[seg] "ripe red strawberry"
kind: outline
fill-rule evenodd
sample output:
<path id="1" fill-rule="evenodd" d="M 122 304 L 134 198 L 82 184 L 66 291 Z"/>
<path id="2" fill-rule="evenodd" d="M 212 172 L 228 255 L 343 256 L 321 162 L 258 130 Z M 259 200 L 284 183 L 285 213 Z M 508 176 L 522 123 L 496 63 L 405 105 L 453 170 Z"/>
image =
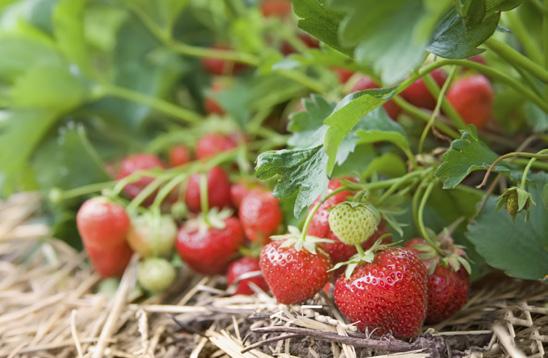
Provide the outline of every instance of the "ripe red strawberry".
<path id="1" fill-rule="evenodd" d="M 230 262 L 237 253 L 240 246 L 244 240 L 244 234 L 239 221 L 233 217 L 225 219 L 223 228 L 212 227 L 208 227 L 198 219 L 189 220 L 178 232 L 176 246 L 180 256 L 187 264 L 190 268 L 199 273 L 209 275 L 220 274 L 224 272 Z"/>
<path id="2" fill-rule="evenodd" d="M 96 197 L 86 201 L 79 209 L 76 217 L 78 230 L 91 262 L 96 271 L 103 277 L 120 276 L 124 271 L 131 257 L 132 252 L 126 240 L 126 236 L 130 226 L 130 220 L 124 208 L 118 204 L 114 203 L 103 197 Z"/>
<path id="3" fill-rule="evenodd" d="M 294 247 L 283 247 L 281 241 L 274 241 L 264 246 L 261 252 L 260 259 L 260 265 L 264 278 L 277 301 L 284 304 L 294 304 L 299 303 L 311 298 L 324 287 L 328 281 L 329 275 L 328 271 L 331 267 L 331 263 L 329 257 L 320 251 L 316 255 L 304 249 L 298 250 Z"/>
<path id="4" fill-rule="evenodd" d="M 244 197 L 250 192 L 251 188 L 247 183 L 243 182 L 239 182 L 232 184 L 230 191 L 231 193 L 231 199 L 232 203 L 235 208 L 239 209 L 239 208 Z"/>
<path id="5" fill-rule="evenodd" d="M 475 55 L 470 57 L 467 59 L 481 64 L 486 65 L 486 61 L 485 58 L 481 55 Z"/>
<path id="6" fill-rule="evenodd" d="M 211 88 L 211 93 L 205 95 L 204 102 L 204 108 L 208 114 L 212 114 L 223 115 L 225 112 L 221 105 L 212 97 L 212 93 L 219 92 L 224 88 L 223 84 L 218 81 L 213 81 Z"/>
<path id="7" fill-rule="evenodd" d="M 227 270 L 227 284 L 231 285 L 237 282 L 236 290 L 235 294 L 248 295 L 252 295 L 255 291 L 250 287 L 250 283 L 255 285 L 264 291 L 268 291 L 268 286 L 261 273 L 258 259 L 250 257 L 243 257 L 231 263 Z M 259 276 L 254 276 L 246 278 L 245 274 L 259 274 Z"/>
<path id="8" fill-rule="evenodd" d="M 467 123 L 476 125 L 479 129 L 483 128 L 492 115 L 494 96 L 492 88 L 488 79 L 482 75 L 473 75 L 471 76 L 462 78 L 454 82 L 448 92 L 447 99 L 462 118 Z"/>
<path id="9" fill-rule="evenodd" d="M 247 238 L 252 241 L 264 243 L 269 241 L 271 235 L 277 230 L 283 219 L 281 210 L 279 200 L 273 196 L 271 192 L 259 189 L 255 189 L 250 191 L 242 200 L 239 210 L 239 217 L 245 232 Z"/>
<path id="10" fill-rule="evenodd" d="M 410 103 L 418 107 L 433 110 L 436 104 L 436 98 L 433 97 L 428 89 L 425 84 L 423 79 L 420 78 L 404 90 L 400 95 Z M 440 69 L 436 69 L 430 73 L 431 76 L 440 88 L 444 83 L 447 77 L 446 73 Z"/>
<path id="11" fill-rule="evenodd" d="M 224 60 L 224 59 L 212 57 L 207 57 L 202 59 L 202 67 L 209 73 L 213 75 L 229 75 L 237 73 L 242 71 L 246 67 L 244 64 L 236 62 Z M 220 50 L 227 50 L 230 48 L 228 46 L 220 44 L 213 46 L 213 49 Z"/>
<path id="12" fill-rule="evenodd" d="M 183 165 L 189 163 L 192 159 L 192 155 L 189 148 L 184 145 L 177 145 L 170 148 L 169 155 L 169 161 L 170 167 L 175 167 Z"/>
<path id="13" fill-rule="evenodd" d="M 287 0 L 263 0 L 260 7 L 262 15 L 265 17 L 285 17 L 291 14 L 291 2 Z"/>
<path id="14" fill-rule="evenodd" d="M 330 231 L 326 238 L 332 240 L 332 243 L 323 243 L 319 246 L 330 255 L 333 264 L 347 261 L 358 252 L 355 247 L 356 246 L 348 245 L 340 241 L 334 233 Z M 366 250 L 372 247 L 375 242 L 384 234 L 387 232 L 384 222 L 380 223 L 378 228 L 372 236 L 367 241 L 363 242 L 361 246 Z M 390 237 L 385 237 L 382 242 L 387 245 L 392 241 Z M 344 273 L 344 268 L 335 272 L 338 274 Z"/>
<path id="15" fill-rule="evenodd" d="M 341 68 L 337 67 L 338 68 L 334 68 L 333 70 L 337 75 L 340 83 L 343 84 L 347 82 L 352 76 L 354 73 L 354 72 L 345 68 Z"/>
<path id="16" fill-rule="evenodd" d="M 426 322 L 430 324 L 434 324 L 442 321 L 450 317 L 455 313 L 467 302 L 469 287 L 469 275 L 462 266 L 459 271 L 455 271 L 451 268 L 442 264 L 438 264 L 433 274 L 429 275 L 428 282 L 428 308 Z"/>
<path id="17" fill-rule="evenodd" d="M 458 311 L 467 301 L 469 288 L 469 273 L 462 267 L 457 271 L 435 258 L 431 259 L 423 258 L 423 262 L 427 268 L 431 266 L 435 269 L 428 275 L 428 307 L 426 319 L 426 323 L 433 324 L 438 323 L 448 318 Z M 413 250 L 420 255 L 422 251 L 417 249 L 427 244 L 421 237 L 407 241 L 405 246 Z"/>
<path id="18" fill-rule="evenodd" d="M 319 48 L 319 41 L 306 33 L 300 33 L 296 36 L 309 48 Z M 287 42 L 283 42 L 281 48 L 281 52 L 286 56 L 295 52 L 296 52 L 295 48 L 289 43 Z"/>
<path id="19" fill-rule="evenodd" d="M 230 207 L 231 203 L 230 188 L 231 186 L 228 175 L 221 167 L 213 167 L 207 174 L 207 187 L 209 208 L 217 208 Z M 201 211 L 200 194 L 200 174 L 194 174 L 189 178 L 185 194 L 185 202 L 189 210 L 195 213 Z"/>
<path id="20" fill-rule="evenodd" d="M 237 143 L 231 138 L 229 136 L 217 133 L 208 133 L 201 137 L 198 141 L 196 147 L 196 155 L 198 159 L 205 159 L 227 151 L 236 147 Z"/>
<path id="21" fill-rule="evenodd" d="M 360 330 L 366 329 L 378 335 L 390 333 L 399 338 L 409 338 L 414 337 L 420 333 L 426 315 L 427 303 L 427 275 L 426 268 L 412 250 L 401 248 L 393 248 L 377 253 L 372 263 L 365 263 L 358 266 L 348 279 L 343 274 L 336 280 L 334 296 L 335 304 L 343 315 L 351 322 L 356 322 Z"/>
<path id="22" fill-rule="evenodd" d="M 164 165 L 158 156 L 151 154 L 139 153 L 141 154 L 135 154 L 128 156 L 122 160 L 119 166 L 117 177 L 118 180 L 122 179 L 138 171 L 157 168 L 164 168 Z M 153 178 L 148 176 L 142 176 L 140 179 L 129 184 L 124 187 L 125 194 L 130 198 L 134 198 L 149 184 L 153 181 Z M 154 195 L 149 196 L 145 202 L 149 204 L 153 201 Z"/>
<path id="23" fill-rule="evenodd" d="M 354 85 L 351 90 L 351 92 L 355 92 L 370 89 L 379 88 L 379 85 L 374 82 L 373 80 L 366 76 L 361 76 L 358 80 Z M 394 101 L 390 100 L 384 104 L 384 108 L 389 116 L 391 118 L 395 120 L 401 112 L 401 109 Z"/>

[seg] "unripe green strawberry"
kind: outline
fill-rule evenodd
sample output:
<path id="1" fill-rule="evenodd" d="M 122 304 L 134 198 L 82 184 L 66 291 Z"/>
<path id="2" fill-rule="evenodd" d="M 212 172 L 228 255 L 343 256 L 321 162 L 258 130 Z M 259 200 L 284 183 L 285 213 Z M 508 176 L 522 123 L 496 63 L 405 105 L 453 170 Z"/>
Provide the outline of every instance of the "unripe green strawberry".
<path id="1" fill-rule="evenodd" d="M 358 245 L 362 243 L 375 233 L 380 221 L 380 215 L 374 207 L 368 204 L 355 202 L 343 202 L 334 207 L 329 214 L 328 222 L 333 233 L 344 243 L 350 245 Z"/>

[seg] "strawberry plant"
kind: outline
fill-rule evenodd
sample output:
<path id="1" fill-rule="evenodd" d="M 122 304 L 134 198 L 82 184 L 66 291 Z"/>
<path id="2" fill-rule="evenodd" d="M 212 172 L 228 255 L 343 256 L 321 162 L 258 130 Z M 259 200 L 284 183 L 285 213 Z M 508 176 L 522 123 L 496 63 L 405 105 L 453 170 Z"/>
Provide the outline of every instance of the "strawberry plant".
<path id="1" fill-rule="evenodd" d="M 548 194 L 547 9 L 540 1 L 500 0 L 379 1 L 363 0 L 224 1 L 26 0 L 0 2 L 0 193 L 4 197 L 23 190 L 40 190 L 47 199 L 45 212 L 56 236 L 86 250 L 92 266 L 102 277 L 121 276 L 133 254 L 139 255 L 138 282 L 151 295 L 171 288 L 180 266 L 202 275 L 226 275 L 228 292 L 249 295 L 261 289 L 286 305 L 314 299 L 330 281 L 336 287 L 325 295 L 347 320 L 362 330 L 409 339 L 421 333 L 422 323 L 436 323 L 451 317 L 465 304 L 471 283 L 494 271 L 525 280 L 544 280 L 548 271 Z"/>

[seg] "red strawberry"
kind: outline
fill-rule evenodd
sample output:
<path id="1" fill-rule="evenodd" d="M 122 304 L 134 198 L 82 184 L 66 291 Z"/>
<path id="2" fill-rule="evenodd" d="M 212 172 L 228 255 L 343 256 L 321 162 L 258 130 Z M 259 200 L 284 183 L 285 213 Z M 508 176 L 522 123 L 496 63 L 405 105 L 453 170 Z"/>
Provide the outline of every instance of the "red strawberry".
<path id="1" fill-rule="evenodd" d="M 343 84 L 347 82 L 352 76 L 354 73 L 354 72 L 345 68 L 341 68 L 337 67 L 338 68 L 334 68 L 333 70 L 337 75 L 340 83 Z"/>
<path id="2" fill-rule="evenodd" d="M 118 180 L 122 179 L 138 171 L 157 168 L 164 168 L 164 165 L 158 156 L 151 154 L 139 153 L 141 154 L 135 154 L 128 156 L 121 161 L 118 172 L 117 177 Z M 124 187 L 125 194 L 130 198 L 134 198 L 148 185 L 154 180 L 152 177 L 146 176 L 140 177 L 140 179 L 129 184 Z M 154 195 L 150 195 L 145 202 L 149 204 L 153 201 Z"/>
<path id="3" fill-rule="evenodd" d="M 336 280 L 334 296 L 335 303 L 342 314 L 351 322 L 356 322 L 360 330 L 368 329 L 378 335 L 390 333 L 399 338 L 409 338 L 414 337 L 420 333 L 426 315 L 427 303 L 427 275 L 426 268 L 412 250 L 401 248 L 393 248 L 377 253 L 372 263 L 365 263 L 358 266 L 348 279 L 343 274 Z"/>
<path id="4" fill-rule="evenodd" d="M 319 41 L 306 33 L 300 33 L 296 36 L 309 48 L 319 48 Z M 294 47 L 289 43 L 287 42 L 283 42 L 281 48 L 281 52 L 286 56 L 295 52 L 296 51 Z"/>
<path id="5" fill-rule="evenodd" d="M 321 252 L 314 254 L 304 249 L 298 250 L 294 247 L 283 247 L 281 241 L 274 241 L 264 246 L 261 252 L 260 259 L 260 266 L 264 277 L 272 293 L 279 303 L 288 304 L 294 304 L 299 303 L 311 298 L 324 287 L 328 281 L 329 275 L 328 271 L 331 267 L 331 263 L 329 257 L 325 254 Z"/>
<path id="6" fill-rule="evenodd" d="M 436 98 L 433 97 L 428 89 L 425 84 L 423 79 L 420 78 L 404 90 L 400 95 L 410 103 L 418 107 L 433 110 L 436 104 Z M 443 86 L 444 83 L 447 77 L 445 72 L 440 69 L 436 69 L 430 73 L 430 74 L 439 87 Z"/>
<path id="7" fill-rule="evenodd" d="M 183 165 L 189 163 L 192 159 L 192 155 L 189 148 L 184 145 L 176 145 L 171 148 L 169 152 L 169 161 L 170 167 L 175 167 Z"/>
<path id="8" fill-rule="evenodd" d="M 214 114 L 223 115 L 225 112 L 221 105 L 212 97 L 212 93 L 219 92 L 224 88 L 223 84 L 218 81 L 213 81 L 211 88 L 211 93 L 205 95 L 204 102 L 204 108 L 208 114 Z"/>
<path id="9" fill-rule="evenodd" d="M 291 14 L 291 2 L 287 0 L 263 0 L 260 7 L 262 15 L 265 17 L 285 17 Z"/>
<path id="10" fill-rule="evenodd" d="M 473 75 L 471 76 L 462 78 L 454 82 L 448 92 L 447 99 L 462 118 L 467 123 L 476 125 L 479 129 L 483 128 L 492 115 L 494 98 L 494 94 L 489 81 L 484 75 Z"/>
<path id="11" fill-rule="evenodd" d="M 178 232 L 176 246 L 180 256 L 187 263 L 190 268 L 199 273 L 209 275 L 219 274 L 223 273 L 231 260 L 237 253 L 240 246 L 244 240 L 244 236 L 242 228 L 238 220 L 232 216 L 224 220 L 224 227 L 220 228 L 214 227 L 208 227 L 198 219 L 189 220 Z"/>
<path id="12" fill-rule="evenodd" d="M 354 85 L 351 90 L 351 92 L 355 92 L 370 89 L 379 88 L 379 85 L 374 82 L 373 80 L 366 76 L 361 76 L 358 80 Z M 384 104 L 384 108 L 390 117 L 395 120 L 400 115 L 401 109 L 394 101 L 390 100 Z"/>
<path id="13" fill-rule="evenodd" d="M 209 73 L 213 75 L 229 75 L 240 72 L 246 67 L 244 64 L 213 57 L 207 57 L 202 59 L 202 67 Z M 228 50 L 229 46 L 219 44 L 214 46 L 213 45 L 213 49 L 220 50 Z"/>
<path id="14" fill-rule="evenodd" d="M 264 243 L 269 240 L 270 235 L 274 233 L 281 223 L 283 218 L 279 202 L 279 200 L 272 195 L 272 193 L 264 190 L 256 189 L 249 192 L 242 200 L 239 210 L 239 217 L 247 237 L 252 241 L 256 241 Z"/>
<path id="15" fill-rule="evenodd" d="M 434 324 L 442 321 L 450 317 L 455 313 L 467 302 L 469 287 L 469 275 L 462 267 L 456 272 L 451 268 L 441 264 L 438 264 L 433 274 L 430 275 L 428 281 L 428 308 L 426 322 L 430 324 Z"/>
<path id="16" fill-rule="evenodd" d="M 221 167 L 214 167 L 207 173 L 207 181 L 208 203 L 210 208 L 216 207 L 217 208 L 229 207 L 231 205 L 230 186 L 231 186 L 228 175 Z M 194 174 L 189 178 L 185 194 L 185 201 L 189 210 L 196 213 L 201 210 L 200 195 L 200 174 Z"/>
<path id="17" fill-rule="evenodd" d="M 428 276 L 428 306 L 426 322 L 430 324 L 438 323 L 448 318 L 458 311 L 467 302 L 469 287 L 469 273 L 462 267 L 457 271 L 442 262 L 439 262 L 439 258 L 428 259 L 424 258 L 422 260 L 426 267 L 432 266 L 435 270 Z M 421 238 L 417 238 L 406 242 L 405 246 L 413 250 L 419 255 L 423 252 L 417 248 L 428 244 Z"/>
<path id="18" fill-rule="evenodd" d="M 237 281 L 236 294 L 247 295 L 252 295 L 255 291 L 250 287 L 250 283 L 255 285 L 264 291 L 268 291 L 268 286 L 261 273 L 258 259 L 250 257 L 243 257 L 231 263 L 228 268 L 227 273 L 227 284 L 231 285 Z M 247 278 L 244 276 L 247 274 L 259 274 L 258 276 L 254 276 Z"/>
<path id="19" fill-rule="evenodd" d="M 235 208 L 239 209 L 240 206 L 243 199 L 249 192 L 251 188 L 245 183 L 243 182 L 237 182 L 232 185 L 230 190 L 232 203 Z"/>
<path id="20" fill-rule="evenodd" d="M 202 160 L 216 155 L 224 152 L 231 149 L 235 148 L 237 144 L 233 139 L 228 136 L 222 134 L 216 133 L 208 133 L 201 137 L 198 141 L 196 147 L 196 155 L 198 159 Z"/>
<path id="21" fill-rule="evenodd" d="M 103 197 L 96 197 L 86 201 L 79 209 L 76 217 L 78 230 L 91 262 L 96 271 L 103 277 L 120 276 L 124 271 L 131 257 L 132 252 L 126 240 L 126 236 L 130 227 L 130 220 L 124 208 L 118 204 L 114 203 Z"/>
<path id="22" fill-rule="evenodd" d="M 476 62 L 480 64 L 486 65 L 486 61 L 484 57 L 481 55 L 475 55 L 470 57 L 467 59 Z"/>
<path id="23" fill-rule="evenodd" d="M 334 264 L 348 260 L 357 253 L 355 246 L 345 244 L 339 240 L 335 234 L 330 230 L 327 238 L 332 240 L 332 243 L 323 243 L 319 246 L 330 255 L 331 259 Z M 387 232 L 384 222 L 381 222 L 377 230 L 367 241 L 363 242 L 361 246 L 366 250 L 372 247 L 375 242 L 384 234 Z M 390 237 L 385 237 L 382 242 L 387 245 L 392 241 Z M 345 271 L 342 269 L 335 272 L 339 274 Z"/>

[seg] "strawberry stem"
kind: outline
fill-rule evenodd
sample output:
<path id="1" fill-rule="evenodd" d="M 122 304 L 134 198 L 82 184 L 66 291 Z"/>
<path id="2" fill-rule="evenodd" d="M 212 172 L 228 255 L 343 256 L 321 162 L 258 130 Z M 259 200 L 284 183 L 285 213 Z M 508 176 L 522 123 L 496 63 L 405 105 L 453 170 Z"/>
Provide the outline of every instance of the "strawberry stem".
<path id="1" fill-rule="evenodd" d="M 308 214 L 303 225 L 302 232 L 299 241 L 304 242 L 311 222 L 313 217 L 320 207 L 325 201 L 343 191 L 348 190 L 347 186 L 342 185 L 342 186 L 334 190 L 326 195 L 322 198 L 314 205 L 312 209 Z"/>
<path id="2" fill-rule="evenodd" d="M 201 210 L 201 214 L 205 223 L 209 226 L 211 226 L 211 222 L 210 222 L 208 214 L 209 210 L 208 197 L 208 179 L 206 174 L 201 174 L 199 177 L 200 202 Z"/>
<path id="3" fill-rule="evenodd" d="M 536 153 L 522 152 L 511 152 L 498 157 L 488 168 L 481 183 L 475 187 L 480 188 L 484 186 L 487 182 L 488 178 L 498 163 L 499 163 L 503 160 L 508 159 L 514 157 L 524 157 L 540 159 L 548 159 L 548 154 L 544 154 L 547 150 L 542 150 Z"/>
<path id="4" fill-rule="evenodd" d="M 431 181 L 426 188 L 420 202 L 418 209 L 417 218 L 417 222 L 419 230 L 421 234 L 425 241 L 435 249 L 437 253 L 442 254 L 439 248 L 436 244 L 435 239 L 431 238 L 425 226 L 424 221 L 424 209 L 431 193 L 436 183 L 435 181 Z"/>
<path id="5" fill-rule="evenodd" d="M 539 157 L 532 157 L 528 162 L 526 166 L 523 171 L 520 183 L 520 188 L 524 190 L 525 190 L 525 188 L 527 177 L 531 167 L 538 158 Z M 544 149 L 536 153 L 539 155 L 543 154 L 548 152 L 548 149 Z"/>

